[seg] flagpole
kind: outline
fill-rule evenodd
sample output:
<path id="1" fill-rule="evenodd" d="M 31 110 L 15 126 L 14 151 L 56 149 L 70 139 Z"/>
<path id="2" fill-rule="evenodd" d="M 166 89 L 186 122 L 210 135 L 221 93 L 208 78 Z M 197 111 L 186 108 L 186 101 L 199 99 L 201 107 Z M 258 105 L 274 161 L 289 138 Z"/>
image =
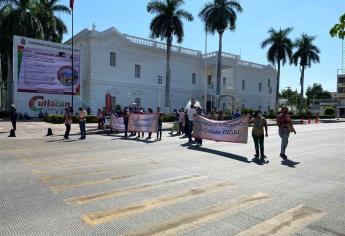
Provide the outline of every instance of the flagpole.
<path id="1" fill-rule="evenodd" d="M 72 11 L 72 87 L 71 85 L 72 89 L 72 94 L 71 99 L 72 105 L 71 103 L 72 111 L 72 115 L 74 112 L 74 9 L 73 4 L 71 9 Z"/>

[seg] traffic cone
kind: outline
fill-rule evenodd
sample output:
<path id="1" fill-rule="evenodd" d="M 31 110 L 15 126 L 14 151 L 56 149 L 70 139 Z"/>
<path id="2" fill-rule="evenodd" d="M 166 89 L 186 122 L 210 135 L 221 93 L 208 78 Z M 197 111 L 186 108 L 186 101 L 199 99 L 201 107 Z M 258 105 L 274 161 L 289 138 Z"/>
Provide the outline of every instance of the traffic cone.
<path id="1" fill-rule="evenodd" d="M 50 128 L 48 128 L 47 135 L 45 136 L 52 136 L 53 134 L 52 129 Z"/>
<path id="2" fill-rule="evenodd" d="M 15 130 L 13 129 L 11 129 L 10 134 L 8 137 L 16 137 L 15 132 Z"/>

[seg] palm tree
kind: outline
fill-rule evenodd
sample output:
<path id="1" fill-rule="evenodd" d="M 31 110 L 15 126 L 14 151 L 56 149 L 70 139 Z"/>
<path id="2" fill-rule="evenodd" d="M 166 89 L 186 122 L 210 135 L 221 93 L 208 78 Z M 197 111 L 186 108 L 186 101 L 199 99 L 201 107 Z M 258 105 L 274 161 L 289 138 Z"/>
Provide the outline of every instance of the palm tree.
<path id="1" fill-rule="evenodd" d="M 1 44 L 3 44 L 4 50 L 7 60 L 7 86 L 8 106 L 12 101 L 12 54 L 13 36 L 16 35 L 42 39 L 43 37 L 43 30 L 41 22 L 37 16 L 37 12 L 35 8 L 35 2 L 28 0 L 0 0 L 0 11 L 4 9 L 11 9 L 6 16 L 2 21 L 1 25 L 0 34 L 3 36 Z"/>
<path id="2" fill-rule="evenodd" d="M 300 83 L 301 87 L 300 100 L 300 111 L 303 111 L 304 99 L 304 75 L 306 67 L 311 67 L 312 63 L 319 63 L 320 59 L 319 55 L 320 51 L 318 47 L 313 44 L 313 42 L 316 38 L 316 36 L 310 36 L 304 33 L 303 33 L 300 38 L 299 38 L 295 41 L 294 45 L 296 48 L 296 52 L 292 55 L 293 62 L 296 66 L 299 65 L 300 67 L 301 72 Z"/>
<path id="3" fill-rule="evenodd" d="M 339 23 L 335 25 L 331 28 L 330 33 L 331 37 L 337 37 L 341 39 L 345 39 L 345 14 L 343 14 L 339 19 Z"/>
<path id="4" fill-rule="evenodd" d="M 275 105 L 276 103 L 276 109 L 278 109 L 279 94 L 280 88 L 280 82 L 281 64 L 284 65 L 287 61 L 292 62 L 292 53 L 293 43 L 289 37 L 288 38 L 289 33 L 294 29 L 292 28 L 280 29 L 277 31 L 272 28 L 268 30 L 269 37 L 262 42 L 261 47 L 266 48 L 269 44 L 270 46 L 267 53 L 267 60 L 274 65 L 278 64 L 277 65 L 278 69 L 277 75 L 276 94 Z"/>
<path id="5" fill-rule="evenodd" d="M 62 13 L 71 14 L 70 10 L 67 6 L 59 4 L 59 0 L 39 0 L 38 5 L 38 16 L 42 24 L 44 35 L 44 40 L 61 43 L 63 39 L 63 35 L 68 32 L 67 31 L 67 27 L 63 21 L 57 16 L 56 17 L 55 13 Z"/>
<path id="6" fill-rule="evenodd" d="M 236 27 L 237 13 L 235 12 L 242 12 L 243 10 L 239 2 L 235 0 L 213 0 L 213 2 L 206 3 L 205 5 L 199 14 L 199 16 L 205 24 L 205 29 L 206 33 L 210 33 L 214 34 L 217 32 L 219 36 L 219 48 L 218 52 L 217 75 L 217 97 L 219 98 L 220 94 L 221 79 L 222 57 L 222 40 L 224 32 L 228 28 L 233 31 L 234 31 Z M 219 110 L 219 99 L 217 99 L 216 103 Z"/>
<path id="7" fill-rule="evenodd" d="M 150 26 L 151 36 L 153 38 L 159 38 L 163 41 L 165 39 L 167 43 L 166 66 L 166 76 L 165 99 L 165 105 L 168 109 L 168 112 L 170 112 L 171 101 L 170 100 L 170 91 L 171 75 L 170 64 L 171 50 L 173 38 L 175 35 L 178 43 L 182 43 L 184 35 L 183 23 L 182 20 L 192 21 L 193 19 L 192 14 L 182 9 L 181 8 L 184 3 L 184 0 L 151 0 L 147 5 L 147 11 L 155 15 L 151 22 Z"/>

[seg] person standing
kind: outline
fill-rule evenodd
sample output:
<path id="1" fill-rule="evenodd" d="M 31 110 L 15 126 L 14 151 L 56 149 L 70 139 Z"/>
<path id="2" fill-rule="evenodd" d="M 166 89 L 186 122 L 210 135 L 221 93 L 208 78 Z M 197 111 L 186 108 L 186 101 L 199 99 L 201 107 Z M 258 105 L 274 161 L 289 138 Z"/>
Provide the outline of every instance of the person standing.
<path id="1" fill-rule="evenodd" d="M 98 125 L 98 129 L 103 129 L 103 114 L 101 109 L 98 109 L 97 113 Z"/>
<path id="2" fill-rule="evenodd" d="M 190 108 L 190 110 L 189 108 L 187 112 L 188 122 L 188 133 L 189 143 L 192 143 L 192 137 L 193 125 L 194 117 L 197 113 L 197 111 L 196 111 L 193 103 Z"/>
<path id="3" fill-rule="evenodd" d="M 129 112 L 127 107 L 126 106 L 123 110 L 122 116 L 123 118 L 125 129 L 124 134 L 125 132 L 125 136 L 123 137 L 127 138 L 128 136 L 128 130 L 129 116 Z"/>
<path id="4" fill-rule="evenodd" d="M 237 119 L 241 117 L 241 114 L 238 109 L 237 109 L 235 113 L 233 115 L 233 119 Z"/>
<path id="5" fill-rule="evenodd" d="M 202 139 L 200 138 L 195 138 L 196 145 L 198 146 L 202 146 Z M 197 111 L 197 115 L 202 116 L 204 116 L 204 113 L 203 113 L 201 108 L 199 107 L 195 110 Z M 195 115 L 194 117 L 193 121 L 194 123 Z"/>
<path id="6" fill-rule="evenodd" d="M 18 116 L 17 110 L 16 109 L 14 105 L 15 104 L 11 104 L 9 114 L 11 123 L 12 123 L 13 130 L 16 130 L 16 124 Z"/>
<path id="7" fill-rule="evenodd" d="M 280 113 L 277 118 L 277 122 L 279 129 L 279 135 L 282 140 L 281 146 L 280 157 L 285 160 L 287 160 L 288 156 L 287 158 L 286 154 L 285 154 L 288 143 L 290 132 L 294 132 L 292 133 L 296 134 L 296 132 L 294 128 L 290 117 L 288 113 L 288 109 L 287 107 L 283 107 L 281 111 L 281 115 Z"/>
<path id="8" fill-rule="evenodd" d="M 158 124 L 157 139 L 159 141 L 161 141 L 162 137 L 162 116 L 163 114 L 161 112 L 160 107 L 157 107 L 158 119 Z"/>
<path id="9" fill-rule="evenodd" d="M 81 140 L 86 139 L 86 115 L 87 115 L 85 110 L 81 107 L 79 109 L 79 121 L 81 137 L 80 138 Z"/>
<path id="10" fill-rule="evenodd" d="M 255 156 L 254 154 L 255 159 L 259 159 L 259 149 L 260 151 L 260 158 L 263 162 L 266 157 L 264 153 L 264 136 L 268 137 L 268 129 L 266 120 L 262 115 L 261 111 L 257 111 L 254 113 L 254 117 L 250 120 L 249 124 L 253 124 L 252 135 L 255 146 Z M 265 132 L 264 134 L 264 130 L 265 128 Z"/>
<path id="11" fill-rule="evenodd" d="M 185 119 L 184 121 L 185 117 L 185 113 L 183 107 L 180 111 L 179 118 L 179 135 L 183 134 L 184 133 Z"/>
<path id="12" fill-rule="evenodd" d="M 149 132 L 148 135 L 147 140 L 151 139 L 152 137 L 152 132 Z M 152 114 L 153 112 L 152 108 L 148 108 L 148 110 L 147 110 L 149 114 Z"/>
<path id="13" fill-rule="evenodd" d="M 64 121 L 66 129 L 64 137 L 64 139 L 69 139 L 69 132 L 70 134 L 71 126 L 72 122 L 70 109 L 66 107 L 65 109 L 64 116 Z"/>

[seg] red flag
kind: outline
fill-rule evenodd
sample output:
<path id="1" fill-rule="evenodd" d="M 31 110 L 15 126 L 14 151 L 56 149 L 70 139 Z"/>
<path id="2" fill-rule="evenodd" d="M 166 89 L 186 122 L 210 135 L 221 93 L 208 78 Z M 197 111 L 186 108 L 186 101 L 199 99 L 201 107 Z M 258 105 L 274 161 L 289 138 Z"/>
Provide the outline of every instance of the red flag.
<path id="1" fill-rule="evenodd" d="M 74 1 L 74 0 L 70 0 L 70 7 L 73 11 Z"/>

